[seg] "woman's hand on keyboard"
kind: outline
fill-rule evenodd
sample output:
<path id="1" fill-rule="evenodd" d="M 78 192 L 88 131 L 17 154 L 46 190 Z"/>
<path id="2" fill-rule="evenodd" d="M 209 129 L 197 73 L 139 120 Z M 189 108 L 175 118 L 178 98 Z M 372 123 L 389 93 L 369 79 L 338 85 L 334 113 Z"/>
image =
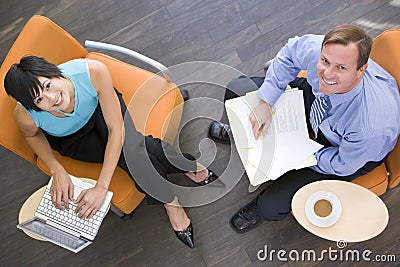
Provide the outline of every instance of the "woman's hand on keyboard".
<path id="1" fill-rule="evenodd" d="M 75 210 L 79 217 L 84 218 L 91 218 L 101 206 L 103 204 L 107 191 L 106 189 L 98 186 L 96 186 L 90 189 L 84 190 L 83 190 L 76 200 L 77 206 Z"/>
<path id="2" fill-rule="evenodd" d="M 64 209 L 64 206 L 68 211 L 69 207 L 68 202 L 69 199 L 73 200 L 74 192 L 74 186 L 67 172 L 62 168 L 52 173 L 53 177 L 53 179 L 50 192 L 52 201 L 56 207 L 62 210 Z"/>

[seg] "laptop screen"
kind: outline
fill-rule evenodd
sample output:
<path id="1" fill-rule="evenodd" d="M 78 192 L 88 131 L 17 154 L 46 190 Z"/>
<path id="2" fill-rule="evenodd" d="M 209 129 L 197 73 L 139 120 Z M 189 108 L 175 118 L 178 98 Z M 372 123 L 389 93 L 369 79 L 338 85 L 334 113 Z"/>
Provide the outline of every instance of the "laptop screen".
<path id="1" fill-rule="evenodd" d="M 38 218 L 33 218 L 16 226 L 20 229 L 42 238 L 60 246 L 72 251 L 76 253 L 92 243 L 92 242 L 86 239 L 78 237 L 62 231 L 37 219 Z"/>

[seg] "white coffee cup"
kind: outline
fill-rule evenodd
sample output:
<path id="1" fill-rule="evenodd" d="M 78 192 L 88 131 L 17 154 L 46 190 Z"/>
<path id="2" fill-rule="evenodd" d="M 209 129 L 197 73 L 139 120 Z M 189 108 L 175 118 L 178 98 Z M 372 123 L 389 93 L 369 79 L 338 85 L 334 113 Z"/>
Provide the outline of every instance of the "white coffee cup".
<path id="1" fill-rule="evenodd" d="M 313 224 L 319 227 L 327 227 L 331 226 L 337 222 L 341 215 L 342 207 L 339 199 L 336 195 L 331 192 L 327 191 L 317 191 L 308 197 L 305 204 L 305 213 L 308 220 Z"/>

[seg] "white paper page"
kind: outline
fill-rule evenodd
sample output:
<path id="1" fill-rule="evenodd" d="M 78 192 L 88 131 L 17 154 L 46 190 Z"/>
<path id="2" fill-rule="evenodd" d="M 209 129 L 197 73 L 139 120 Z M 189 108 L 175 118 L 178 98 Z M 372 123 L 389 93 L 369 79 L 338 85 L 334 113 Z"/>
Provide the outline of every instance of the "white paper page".
<path id="1" fill-rule="evenodd" d="M 252 111 L 250 104 L 254 106 L 259 102 L 258 98 L 254 93 L 250 96 L 240 97 L 226 101 L 225 105 L 226 107 L 227 113 L 236 147 L 239 155 L 248 175 L 250 182 L 256 176 L 260 179 L 260 174 L 267 174 L 271 166 L 273 160 L 275 147 L 275 136 L 273 136 L 274 130 L 272 125 L 259 139 L 255 140 L 249 123 L 248 114 Z M 259 168 L 260 172 L 256 175 L 254 168 Z M 265 175 L 261 175 L 265 181 Z M 254 140 L 252 142 L 250 137 Z"/>
<path id="2" fill-rule="evenodd" d="M 271 169 L 269 175 L 273 180 L 276 175 L 279 175 L 277 178 L 284 173 L 290 170 L 298 168 L 296 167 L 303 162 L 311 156 L 321 148 L 324 147 L 316 142 L 312 140 L 308 139 L 301 142 L 289 142 L 286 140 L 278 138 L 278 142 L 277 147 L 280 147 L 276 151 L 274 160 L 274 164 Z M 295 152 L 293 152 L 293 147 L 297 148 Z M 282 144 L 283 142 L 287 142 L 283 145 Z"/>
<path id="3" fill-rule="evenodd" d="M 253 166 L 259 168 L 260 172 L 267 174 L 270 179 L 276 179 L 289 170 L 294 169 L 302 162 L 319 150 L 322 146 L 308 138 L 308 133 L 304 113 L 304 106 L 303 102 L 302 91 L 297 90 L 285 92 L 278 100 L 274 108 L 273 120 L 267 134 L 258 140 L 257 147 L 249 151 L 248 160 Z M 264 159 L 268 154 L 273 152 L 272 158 L 269 154 L 269 161 L 274 164 L 263 164 Z M 267 138 L 273 134 L 275 138 Z M 271 149 L 275 145 L 275 149 Z M 274 142 L 275 144 L 270 143 Z"/>
<path id="4" fill-rule="evenodd" d="M 229 122 L 232 129 L 232 124 L 235 129 L 236 130 L 232 133 L 238 137 L 235 141 L 235 144 L 241 148 L 252 148 L 258 146 L 262 144 L 262 137 L 255 140 L 251 126 L 249 116 L 252 111 L 254 106 L 258 103 L 258 98 L 255 94 L 249 95 L 249 94 L 244 97 L 235 98 L 225 102 L 225 106 L 227 111 Z M 272 134 L 274 132 L 268 132 Z"/>
<path id="5" fill-rule="evenodd" d="M 314 155 L 310 155 L 308 158 L 296 165 L 295 169 L 298 170 L 306 167 L 313 166 L 317 164 L 317 161 L 315 155 L 313 154 Z"/>
<path id="6" fill-rule="evenodd" d="M 311 156 L 323 146 L 309 139 L 305 117 L 302 90 L 291 89 L 283 94 L 278 100 L 274 108 L 273 120 L 266 133 L 261 136 L 258 140 L 254 140 L 248 117 L 253 107 L 257 104 L 259 100 L 255 92 L 248 93 L 246 96 L 229 100 L 225 103 L 230 124 L 238 153 L 244 165 L 251 184 L 254 186 L 271 179 L 276 179 L 289 170 L 294 169 L 300 164 L 305 164 Z M 308 161 L 311 164 L 315 161 Z"/>
<path id="7" fill-rule="evenodd" d="M 297 139 L 301 140 L 308 139 L 308 131 L 305 116 L 304 103 L 302 90 L 293 90 L 286 91 L 278 100 L 274 108 L 274 112 L 273 121 L 276 127 L 276 134 L 282 136 L 282 138 L 289 138 L 292 140 Z"/>
<path id="8" fill-rule="evenodd" d="M 267 181 L 271 179 L 266 175 L 268 174 L 263 173 L 256 167 L 250 163 L 249 164 L 249 161 L 245 167 L 247 175 L 249 179 L 251 185 L 256 186 L 261 184 Z"/>
<path id="9" fill-rule="evenodd" d="M 321 148 L 323 146 L 309 139 L 305 115 L 303 96 L 301 90 L 296 90 L 294 91 L 286 91 L 278 100 L 275 107 L 275 114 L 273 117 L 273 122 L 275 126 L 276 133 L 275 134 L 276 149 L 274 157 L 274 163 L 271 168 L 269 173 L 270 179 L 275 179 L 290 170 L 295 169 L 297 165 L 298 165 Z"/>
<path id="10" fill-rule="evenodd" d="M 252 111 L 252 106 L 253 108 L 254 104 L 252 100 L 254 98 L 248 98 L 240 97 L 233 101 L 232 102 L 232 106 L 231 106 L 239 121 L 241 126 L 243 129 L 243 135 L 246 139 L 245 142 L 240 142 L 240 147 L 245 148 L 253 148 L 257 146 L 257 141 L 260 141 L 255 139 L 253 134 L 252 131 L 251 123 L 249 119 L 249 116 Z"/>

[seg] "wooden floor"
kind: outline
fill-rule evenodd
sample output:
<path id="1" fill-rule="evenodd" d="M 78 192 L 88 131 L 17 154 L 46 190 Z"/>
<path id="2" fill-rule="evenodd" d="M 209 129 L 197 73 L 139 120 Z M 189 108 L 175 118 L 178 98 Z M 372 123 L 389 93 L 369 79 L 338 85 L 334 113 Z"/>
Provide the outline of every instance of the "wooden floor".
<path id="1" fill-rule="evenodd" d="M 308 33 L 325 34 L 332 26 L 344 23 L 353 23 L 363 27 L 373 38 L 386 29 L 400 27 L 400 1 L 312 0 L 291 1 L 243 0 L 145 0 L 26 0 L 12 1 L 0 0 L 0 62 L 4 60 L 6 54 L 22 27 L 33 14 L 41 14 L 50 18 L 83 43 L 86 39 L 109 42 L 128 47 L 155 59 L 168 66 L 194 61 L 208 61 L 226 64 L 248 75 L 258 75 L 262 73 L 263 63 L 275 54 L 291 36 Z M 229 226 L 228 221 L 231 215 L 257 195 L 247 192 L 248 181 L 245 175 L 233 190 L 217 201 L 208 205 L 187 209 L 195 230 L 196 249 L 191 250 L 176 240 L 162 206 L 147 206 L 144 202 L 139 206 L 131 220 L 124 221 L 112 213 L 107 216 L 94 243 L 77 255 L 48 243 L 33 240 L 16 228 L 19 209 L 27 197 L 38 188 L 45 184 L 48 178 L 36 168 L 7 150 L 0 148 L 0 193 L 2 222 L 0 226 L 2 241 L 0 247 L 0 266 L 231 266 L 260 266 L 270 264 L 274 266 L 308 266 L 321 265 L 320 261 L 308 262 L 280 261 L 275 257 L 273 262 L 262 262 L 257 260 L 257 252 L 266 245 L 271 250 L 299 250 L 312 249 L 319 252 L 325 249 L 338 249 L 335 242 L 323 240 L 306 231 L 290 216 L 280 222 L 264 222 L 258 228 L 243 235 L 236 234 Z M 374 239 L 365 242 L 348 244 L 347 249 L 362 251 L 368 249 L 376 254 L 395 255 L 399 265 L 400 259 L 400 186 L 385 193 L 382 198 L 389 210 L 390 220 L 384 232 Z M 199 154 L 199 143 L 206 135 L 206 128 L 209 121 L 205 116 L 189 123 L 183 130 L 181 143 L 184 148 Z M 213 146 L 206 142 L 216 152 L 210 167 L 220 175 L 229 162 L 230 146 L 217 144 Z M 198 97 L 222 96 L 221 89 L 211 85 L 194 84 L 186 86 L 193 100 Z M 325 257 L 324 266 L 364 266 L 371 263 L 361 262 L 330 261 Z M 375 263 L 376 266 L 395 266 L 395 263 Z M 212 113 L 216 109 L 205 106 Z"/>

